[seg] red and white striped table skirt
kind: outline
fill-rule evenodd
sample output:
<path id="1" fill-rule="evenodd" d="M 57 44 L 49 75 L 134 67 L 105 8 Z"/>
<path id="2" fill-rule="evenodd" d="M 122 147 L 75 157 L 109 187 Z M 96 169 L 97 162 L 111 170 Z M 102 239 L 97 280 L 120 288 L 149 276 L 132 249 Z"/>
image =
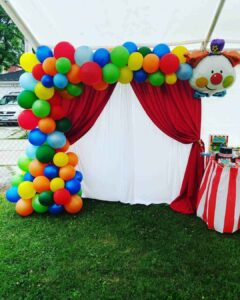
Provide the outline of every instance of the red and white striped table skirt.
<path id="1" fill-rule="evenodd" d="M 232 233 L 236 231 L 240 228 L 240 221 L 239 223 L 240 215 L 240 171 L 238 167 L 224 167 L 213 160 L 209 160 L 198 194 L 197 207 L 197 215 L 205 221 L 209 229 L 214 229 L 219 232 L 224 233 Z"/>

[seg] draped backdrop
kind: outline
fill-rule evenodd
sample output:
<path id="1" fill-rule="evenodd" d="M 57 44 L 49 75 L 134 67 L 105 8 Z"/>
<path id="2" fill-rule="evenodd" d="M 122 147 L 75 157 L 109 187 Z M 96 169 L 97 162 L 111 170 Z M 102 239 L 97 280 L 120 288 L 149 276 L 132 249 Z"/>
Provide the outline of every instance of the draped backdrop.
<path id="1" fill-rule="evenodd" d="M 122 92 L 125 88 L 125 99 L 123 105 L 129 105 L 130 112 L 133 99 L 135 95 L 142 107 L 151 121 L 155 131 L 155 134 L 162 138 L 162 144 L 159 148 L 159 162 L 155 162 L 156 167 L 159 164 L 161 171 L 159 178 L 153 177 L 152 181 L 160 186 L 165 184 L 170 191 L 166 192 L 165 188 L 159 189 L 159 201 L 154 194 L 154 201 L 143 200 L 136 189 L 136 178 L 132 182 L 131 177 L 136 169 L 134 165 L 135 157 L 127 158 L 124 170 L 121 165 L 112 173 L 116 175 L 121 169 L 122 175 L 118 182 L 113 184 L 106 174 L 102 175 L 102 169 L 107 169 L 108 162 L 114 167 L 114 155 L 109 153 L 107 164 L 99 169 L 97 167 L 98 163 L 95 163 L 95 170 L 99 175 L 95 182 L 97 186 L 100 181 L 102 190 L 100 193 L 91 193 L 91 189 L 94 189 L 93 185 L 88 185 L 88 181 L 91 181 L 90 177 L 85 176 L 86 196 L 102 200 L 119 201 L 130 203 L 145 203 L 145 204 L 165 202 L 171 204 L 172 209 L 182 213 L 195 213 L 197 192 L 203 173 L 203 160 L 200 156 L 200 152 L 203 151 L 203 145 L 200 139 L 201 117 L 201 101 L 197 100 L 193 98 L 193 92 L 188 82 L 178 81 L 174 86 L 166 85 L 162 87 L 154 87 L 147 83 L 132 83 L 132 88 L 135 94 L 131 96 L 130 86 L 122 88 Z M 84 155 L 81 150 L 81 140 L 77 142 L 81 137 L 91 135 L 91 128 L 99 125 L 93 126 L 101 117 L 107 109 L 114 97 L 114 92 L 115 84 L 102 91 L 95 91 L 90 87 L 86 87 L 83 94 L 78 98 L 69 101 L 65 100 L 63 105 L 68 117 L 72 120 L 72 129 L 68 134 L 68 138 L 80 156 L 80 167 L 85 175 L 88 174 L 87 167 L 81 159 Z M 125 135 L 128 136 L 131 131 L 131 121 L 128 125 L 123 115 L 118 121 L 126 130 Z M 95 136 L 95 145 L 92 143 L 92 149 L 88 149 L 87 152 L 91 151 L 93 157 L 97 147 L 97 136 Z M 163 161 L 166 157 L 170 158 L 167 169 L 164 170 L 164 165 Z M 119 194 L 114 198 L 114 194 L 118 188 L 115 184 L 119 184 L 122 188 L 119 190 Z M 114 124 L 114 119 L 105 130 L 108 132 Z M 142 143 L 146 142 L 145 127 L 142 138 Z M 174 186 L 174 179 L 178 173 L 179 177 Z M 132 174 L 125 171 L 132 166 Z M 176 151 L 179 146 L 185 151 L 183 156 L 180 148 Z M 137 175 L 140 179 L 142 175 L 141 171 Z M 136 154 L 137 150 L 132 147 L 133 152 Z M 178 163 L 182 163 L 182 167 L 178 168 Z M 134 141 L 135 136 L 132 134 L 131 139 Z M 119 151 L 118 149 L 112 149 L 115 153 Z M 171 194 L 171 188 L 176 192 Z M 148 193 L 143 192 L 146 198 Z M 106 140 L 100 142 L 107 144 Z M 117 85 L 117 91 L 121 89 Z M 120 135 L 118 131 L 117 141 Z M 146 185 L 144 189 L 150 189 Z M 100 154 L 104 157 L 102 150 Z M 122 151 L 122 146 L 118 146 Z M 164 183 L 166 177 L 168 181 Z M 132 144 L 129 138 L 129 144 Z M 148 144 L 149 149 L 152 146 Z M 107 186 L 103 185 L 108 182 Z M 129 151 L 131 147 L 128 145 Z M 117 175 L 113 176 L 117 179 Z M 170 174 L 172 178 L 168 178 Z M 109 189 L 106 193 L 106 188 Z"/>

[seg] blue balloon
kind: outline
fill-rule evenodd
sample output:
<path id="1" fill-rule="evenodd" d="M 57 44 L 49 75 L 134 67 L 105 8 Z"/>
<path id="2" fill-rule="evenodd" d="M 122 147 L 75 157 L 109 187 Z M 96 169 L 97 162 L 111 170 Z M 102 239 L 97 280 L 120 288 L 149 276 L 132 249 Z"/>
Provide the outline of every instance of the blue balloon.
<path id="1" fill-rule="evenodd" d="M 55 149 L 63 147 L 66 143 L 66 138 L 64 134 L 65 133 L 63 133 L 59 131 L 56 131 L 48 135 L 47 140 L 47 141 L 49 145 L 50 146 Z"/>
<path id="2" fill-rule="evenodd" d="M 192 76 L 193 71 L 191 66 L 189 64 L 185 63 L 181 64 L 180 65 L 180 66 L 177 72 L 176 73 L 176 74 L 178 78 L 178 79 L 183 80 L 189 80 Z"/>
<path id="3" fill-rule="evenodd" d="M 80 171 L 76 171 L 74 179 L 78 180 L 80 183 L 82 181 L 83 177 L 82 173 Z"/>
<path id="4" fill-rule="evenodd" d="M 32 130 L 29 133 L 28 138 L 29 142 L 33 145 L 38 146 L 42 145 L 46 140 L 47 139 L 47 135 L 39 130 L 40 129 L 36 128 Z"/>
<path id="5" fill-rule="evenodd" d="M 87 62 L 92 61 L 93 59 L 93 52 L 91 48 L 87 46 L 81 46 L 76 49 L 74 56 L 76 63 L 80 66 Z"/>
<path id="6" fill-rule="evenodd" d="M 31 172 L 26 172 L 24 175 L 24 181 L 31 181 L 31 182 L 36 178 L 29 173 Z"/>
<path id="7" fill-rule="evenodd" d="M 52 204 L 51 207 L 50 205 L 48 209 L 49 213 L 50 213 L 54 215 L 56 215 L 62 213 L 64 211 L 64 207 L 62 205 Z"/>
<path id="8" fill-rule="evenodd" d="M 163 56 L 168 53 L 170 53 L 170 49 L 168 45 L 164 44 L 159 44 L 155 46 L 153 50 L 153 53 L 157 55 L 157 56 L 161 58 Z"/>
<path id="9" fill-rule="evenodd" d="M 47 46 L 41 45 L 43 46 L 39 46 L 36 50 L 36 55 L 38 59 L 41 63 L 47 58 L 49 57 L 53 57 L 53 53 L 51 49 Z"/>
<path id="10" fill-rule="evenodd" d="M 35 159 L 36 157 L 36 151 L 38 148 L 38 146 L 35 146 L 31 144 L 29 144 L 26 149 L 26 153 L 27 157 L 31 159 Z"/>
<path id="11" fill-rule="evenodd" d="M 50 179 L 52 179 L 56 177 L 58 177 L 59 170 L 58 167 L 57 167 L 54 165 L 49 165 L 45 167 L 44 170 L 44 176 L 45 176 Z"/>
<path id="12" fill-rule="evenodd" d="M 22 74 L 19 79 L 19 83 L 22 88 L 30 91 L 34 91 L 35 87 L 38 82 L 33 76 L 32 73 L 31 73 L 26 72 Z"/>
<path id="13" fill-rule="evenodd" d="M 104 48 L 100 48 L 98 49 L 97 49 L 93 55 L 93 61 L 97 63 L 102 67 L 104 67 L 108 62 L 109 64 L 110 58 L 110 54 L 108 50 Z"/>
<path id="14" fill-rule="evenodd" d="M 129 54 L 130 54 L 137 51 L 138 49 L 136 44 L 130 41 L 126 42 L 122 45 L 128 50 Z"/>
<path id="15" fill-rule="evenodd" d="M 147 74 L 142 68 L 141 70 L 135 71 L 133 75 L 135 81 L 139 83 L 140 83 L 144 82 L 147 78 L 148 75 Z"/>
<path id="16" fill-rule="evenodd" d="M 66 181 L 65 186 L 65 187 L 71 194 L 75 194 L 79 192 L 81 188 L 81 185 L 79 181 L 75 179 L 73 179 Z"/>
<path id="17" fill-rule="evenodd" d="M 67 78 L 64 74 L 59 73 L 57 74 L 53 77 L 53 80 L 55 87 L 62 89 L 66 87 L 68 83 L 68 79 Z"/>
<path id="18" fill-rule="evenodd" d="M 44 75 L 41 79 L 42 85 L 48 88 L 49 88 L 53 87 L 54 83 L 53 81 L 53 77 L 49 75 Z"/>
<path id="19" fill-rule="evenodd" d="M 6 193 L 6 199 L 10 202 L 16 202 L 21 198 L 18 193 L 18 187 L 12 186 L 14 187 L 9 188 Z"/>

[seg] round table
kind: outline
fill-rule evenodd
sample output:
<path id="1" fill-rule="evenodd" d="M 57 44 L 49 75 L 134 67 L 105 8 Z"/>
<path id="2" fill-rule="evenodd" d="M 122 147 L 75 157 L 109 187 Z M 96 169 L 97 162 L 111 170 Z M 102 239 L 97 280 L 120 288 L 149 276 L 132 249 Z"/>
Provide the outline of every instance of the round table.
<path id="1" fill-rule="evenodd" d="M 213 229 L 222 233 L 232 233 L 236 231 L 240 228 L 240 174 L 239 167 L 231 167 L 223 166 L 213 159 L 210 159 L 207 164 L 198 194 L 197 207 L 197 216 L 201 218 L 207 225 L 209 229 Z"/>

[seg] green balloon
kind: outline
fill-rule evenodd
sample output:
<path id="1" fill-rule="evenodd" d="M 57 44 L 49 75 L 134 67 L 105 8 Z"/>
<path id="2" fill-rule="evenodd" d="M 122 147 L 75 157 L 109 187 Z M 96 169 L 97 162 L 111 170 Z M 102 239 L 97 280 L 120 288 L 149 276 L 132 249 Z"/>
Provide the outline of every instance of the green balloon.
<path id="1" fill-rule="evenodd" d="M 70 119 L 69 119 L 65 117 L 61 119 L 56 121 L 56 129 L 57 131 L 66 132 L 72 127 L 72 123 L 71 123 Z"/>
<path id="2" fill-rule="evenodd" d="M 111 62 L 115 65 L 119 67 L 123 67 L 123 66 L 127 65 L 129 56 L 129 52 L 128 51 L 125 47 L 121 46 L 118 46 L 113 48 L 110 54 L 111 60 Z"/>
<path id="3" fill-rule="evenodd" d="M 53 192 L 51 191 L 45 191 L 41 193 L 40 193 L 38 197 L 39 203 L 44 206 L 48 206 L 54 203 L 53 196 Z"/>
<path id="4" fill-rule="evenodd" d="M 11 179 L 11 185 L 13 186 L 17 186 L 22 182 L 24 181 L 24 176 L 20 174 L 18 174 L 14 175 Z"/>
<path id="5" fill-rule="evenodd" d="M 21 106 L 23 108 L 28 109 L 32 108 L 33 103 L 34 103 L 37 98 L 35 94 L 31 91 L 25 90 L 23 91 L 19 94 L 17 98 L 19 106 Z"/>
<path id="6" fill-rule="evenodd" d="M 36 100 L 33 105 L 32 108 L 33 113 L 38 117 L 43 118 L 48 116 L 51 110 L 51 107 L 48 101 L 42 100 Z"/>
<path id="7" fill-rule="evenodd" d="M 44 163 L 48 163 L 52 161 L 55 154 L 55 153 L 54 149 L 47 145 L 42 145 L 38 147 L 36 151 L 36 157 L 40 162 Z"/>
<path id="8" fill-rule="evenodd" d="M 151 85 L 156 86 L 160 86 L 164 83 L 165 79 L 165 75 L 162 72 L 158 71 L 149 75 L 149 80 L 151 84 Z"/>
<path id="9" fill-rule="evenodd" d="M 82 189 L 76 194 L 79 195 L 81 198 L 82 194 Z"/>
<path id="10" fill-rule="evenodd" d="M 67 92 L 71 95 L 74 96 L 78 96 L 82 94 L 83 93 L 83 89 L 82 85 L 68 84 L 67 88 Z"/>
<path id="11" fill-rule="evenodd" d="M 39 202 L 39 198 L 38 195 L 35 195 L 32 201 L 32 206 L 35 212 L 40 213 L 44 213 L 48 211 L 48 207 L 43 205 Z"/>
<path id="12" fill-rule="evenodd" d="M 118 68 L 118 67 L 113 64 L 109 63 L 104 66 L 102 70 L 103 74 L 103 78 L 105 82 L 112 84 L 118 81 L 118 80 L 120 76 L 120 72 Z"/>
<path id="13" fill-rule="evenodd" d="M 57 59 L 56 64 L 56 70 L 60 73 L 64 74 L 68 73 L 71 69 L 71 64 L 70 60 L 64 57 Z"/>
<path id="14" fill-rule="evenodd" d="M 23 155 L 19 157 L 18 162 L 17 162 L 20 169 L 24 171 L 28 171 L 28 168 L 31 161 L 27 156 Z"/>
<path id="15" fill-rule="evenodd" d="M 149 47 L 143 46 L 144 47 L 140 47 L 138 50 L 138 52 L 140 52 L 143 56 L 144 57 L 148 54 L 152 53 L 151 49 Z"/>

